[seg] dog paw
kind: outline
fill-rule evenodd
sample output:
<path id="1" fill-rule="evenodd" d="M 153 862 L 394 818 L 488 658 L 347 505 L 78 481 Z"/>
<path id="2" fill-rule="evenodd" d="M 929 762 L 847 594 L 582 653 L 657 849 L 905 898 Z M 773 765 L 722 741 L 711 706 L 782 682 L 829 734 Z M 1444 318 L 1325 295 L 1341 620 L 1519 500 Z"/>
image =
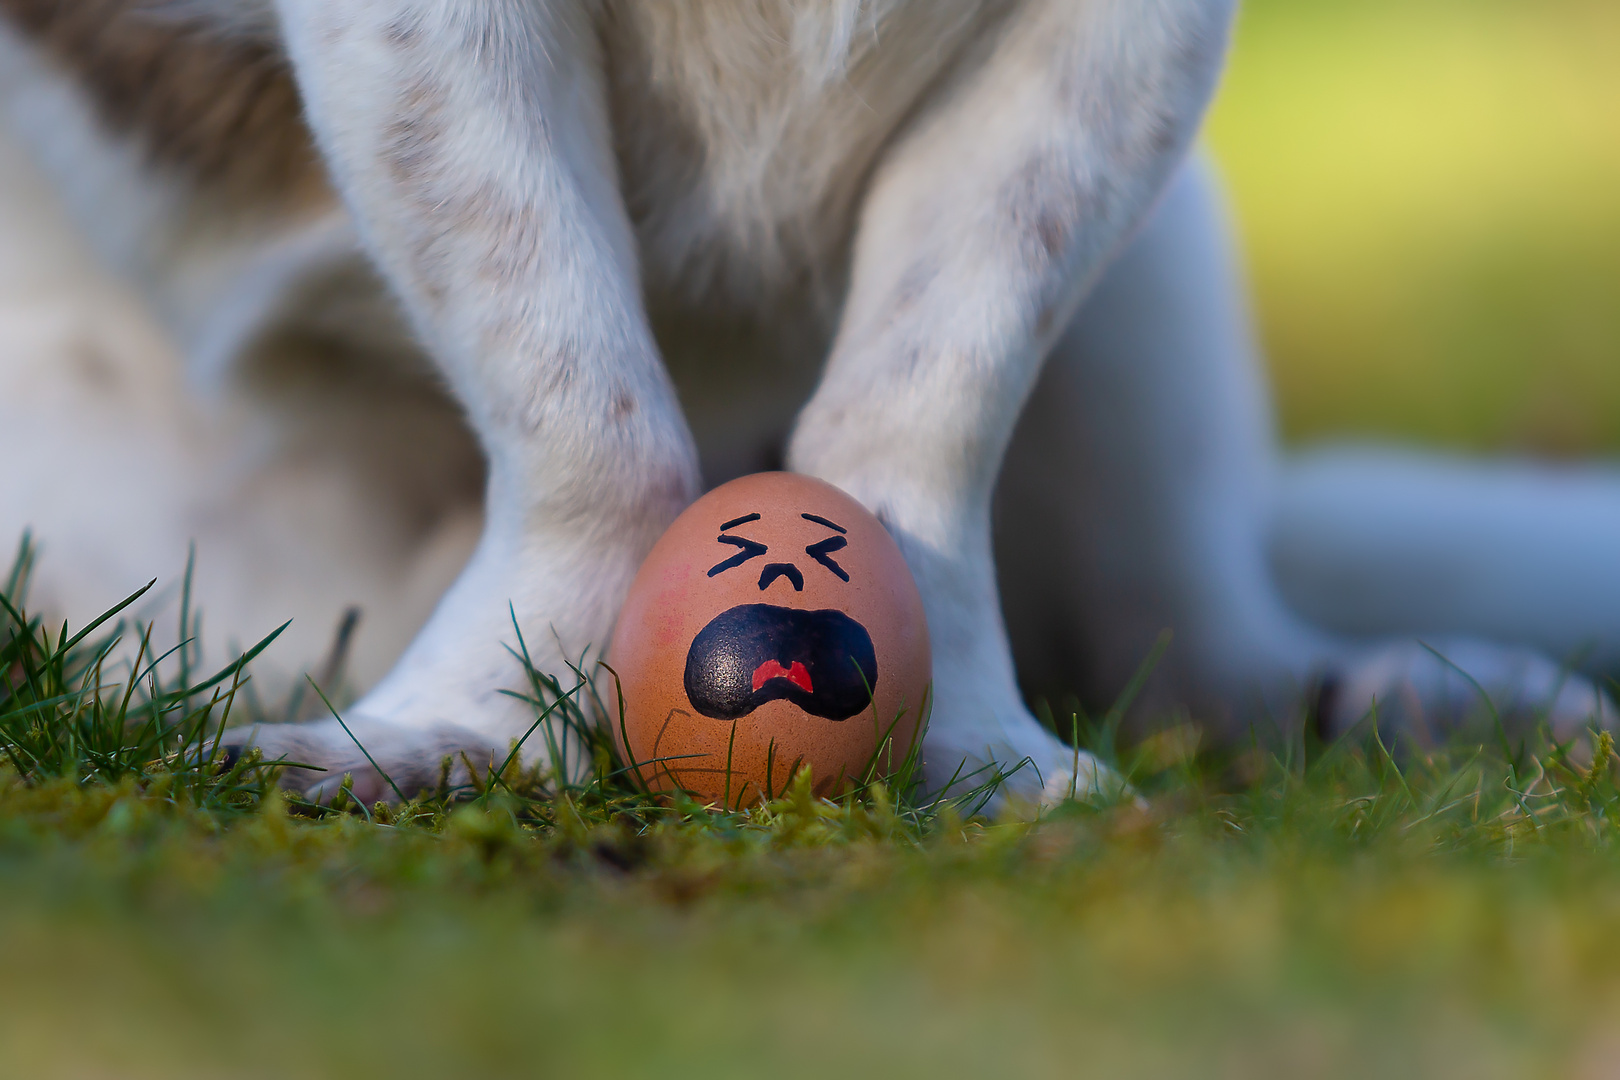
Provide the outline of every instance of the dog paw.
<path id="1" fill-rule="evenodd" d="M 989 722 L 968 725 L 960 723 L 931 724 L 923 749 L 925 782 L 934 795 L 961 796 L 980 791 L 985 797 L 983 808 L 992 814 L 1007 809 L 1032 813 L 1068 800 L 1111 801 L 1130 797 L 1130 789 L 1123 777 L 1089 753 L 1064 744 L 1045 729 L 1026 710 L 998 712 Z"/>
<path id="2" fill-rule="evenodd" d="M 450 761 L 450 783 L 467 783 L 469 762 L 474 769 L 498 766 L 508 751 L 471 731 L 445 723 L 416 729 L 363 717 L 346 718 L 347 730 L 335 720 L 300 723 L 266 724 L 227 731 L 223 743 L 228 759 L 233 761 L 256 747 L 266 762 L 287 762 L 280 776 L 281 787 L 297 791 L 312 802 L 329 802 L 338 792 L 346 775 L 351 776 L 351 795 L 363 804 L 409 798 L 440 783 L 444 761 Z"/>
<path id="3" fill-rule="evenodd" d="M 1472 724 L 1493 727 L 1498 720 L 1511 737 L 1524 737 L 1543 725 L 1559 742 L 1577 739 L 1592 727 L 1613 728 L 1616 718 L 1615 703 L 1589 680 L 1565 670 L 1535 652 L 1468 640 L 1441 640 L 1423 644 L 1411 642 L 1390 646 L 1343 666 L 1323 678 L 1318 703 L 1319 726 L 1324 736 L 1334 738 L 1376 718 L 1378 730 L 1390 739 L 1410 738 L 1420 745 L 1435 745 Z"/>

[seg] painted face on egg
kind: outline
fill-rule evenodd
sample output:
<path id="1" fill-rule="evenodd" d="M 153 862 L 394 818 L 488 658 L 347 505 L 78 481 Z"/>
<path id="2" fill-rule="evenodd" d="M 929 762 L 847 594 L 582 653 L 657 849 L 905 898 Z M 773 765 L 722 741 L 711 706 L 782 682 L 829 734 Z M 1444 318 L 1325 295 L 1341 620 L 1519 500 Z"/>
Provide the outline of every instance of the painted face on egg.
<path id="1" fill-rule="evenodd" d="M 879 675 L 872 636 L 856 619 L 836 608 L 811 610 L 769 603 L 738 604 L 712 619 L 697 635 L 688 651 L 683 680 L 688 700 L 701 715 L 724 720 L 737 720 L 769 701 L 786 699 L 813 716 L 841 722 L 867 708 L 874 695 Z M 709 569 L 708 576 L 748 571 L 750 563 L 772 555 L 769 545 L 737 533 L 750 524 L 758 534 L 763 516 L 757 512 L 723 523 L 716 543 L 739 547 L 740 551 Z M 846 584 L 850 576 L 833 556 L 848 546 L 847 529 L 820 515 L 801 513 L 801 518 L 827 529 L 828 535 L 805 546 L 801 555 L 812 576 L 825 573 Z M 781 580 L 801 594 L 805 591 L 805 574 L 794 561 L 766 562 L 759 571 L 758 588 L 762 593 Z"/>
<path id="2" fill-rule="evenodd" d="M 830 484 L 795 474 L 775 473 L 744 477 L 707 494 L 681 515 L 649 554 L 625 602 L 609 656 L 627 705 L 618 738 L 653 787 L 680 786 L 701 796 L 751 801 L 780 792 L 799 763 L 809 766 L 823 792 L 843 777 L 859 776 L 884 738 L 893 739 L 902 757 L 917 738 L 930 672 L 927 632 L 916 587 L 892 537 L 866 509 Z"/>

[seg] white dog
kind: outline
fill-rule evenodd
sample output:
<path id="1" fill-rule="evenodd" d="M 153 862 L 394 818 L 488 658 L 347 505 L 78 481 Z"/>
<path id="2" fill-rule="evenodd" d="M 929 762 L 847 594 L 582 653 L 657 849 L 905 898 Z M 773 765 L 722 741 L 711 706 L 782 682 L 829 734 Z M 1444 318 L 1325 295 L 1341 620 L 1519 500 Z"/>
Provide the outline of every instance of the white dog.
<path id="1" fill-rule="evenodd" d="M 1338 457 L 1279 471 L 1219 197 L 1207 167 L 1188 155 L 1223 59 L 1233 0 L 0 0 L 13 25 L 1 60 L 10 119 L 100 257 L 132 284 L 184 356 L 182 382 L 154 331 L 60 256 L 12 256 L 1 422 L 39 455 L 39 472 L 2 481 L 0 526 L 42 537 L 41 596 L 67 612 L 180 558 L 193 537 L 216 650 L 298 615 L 288 650 L 312 661 L 344 607 L 366 610 L 351 673 L 370 688 L 348 715 L 369 752 L 402 786 L 425 783 L 450 751 L 504 751 L 532 716 L 513 699 L 512 614 L 545 668 L 605 643 L 639 559 L 702 485 L 779 463 L 833 481 L 871 507 L 897 538 L 920 584 L 934 645 L 936 702 L 924 758 L 936 783 L 961 765 L 1028 760 L 1011 785 L 1034 798 L 1090 786 L 1097 773 L 1036 723 L 1021 698 L 1008 623 L 1028 689 L 1078 687 L 1104 700 L 1124 684 L 1164 628 L 1175 637 L 1140 706 L 1149 715 L 1177 705 L 1226 736 L 1295 715 L 1313 691 L 1324 731 L 1342 731 L 1377 699 L 1409 725 L 1456 716 L 1469 687 L 1412 636 L 1478 633 L 1554 651 L 1620 642 L 1620 485 L 1600 473 L 1548 485 L 1459 465 Z M 1544 707 L 1566 733 L 1604 707 L 1593 687 L 1527 650 L 1451 637 L 1430 640 L 1505 703 Z M 332 721 L 260 729 L 264 749 L 329 768 L 316 789 L 351 770 L 364 797 L 384 790 L 349 737 Z M 6 211 L 13 252 L 61 248 L 36 191 Z"/>

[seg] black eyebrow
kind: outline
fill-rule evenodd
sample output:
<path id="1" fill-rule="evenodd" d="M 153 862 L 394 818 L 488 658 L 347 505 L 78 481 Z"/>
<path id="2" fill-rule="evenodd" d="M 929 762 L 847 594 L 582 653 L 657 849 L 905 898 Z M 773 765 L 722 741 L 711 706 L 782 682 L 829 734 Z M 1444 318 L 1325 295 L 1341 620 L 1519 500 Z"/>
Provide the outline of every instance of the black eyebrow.
<path id="1" fill-rule="evenodd" d="M 801 517 L 806 520 L 819 524 L 832 529 L 841 534 L 847 533 L 846 529 L 821 516 L 807 513 L 802 513 Z"/>
<path id="2" fill-rule="evenodd" d="M 728 531 L 733 528 L 754 521 L 760 520 L 761 516 L 759 513 L 752 513 L 723 523 L 720 527 L 721 532 Z"/>

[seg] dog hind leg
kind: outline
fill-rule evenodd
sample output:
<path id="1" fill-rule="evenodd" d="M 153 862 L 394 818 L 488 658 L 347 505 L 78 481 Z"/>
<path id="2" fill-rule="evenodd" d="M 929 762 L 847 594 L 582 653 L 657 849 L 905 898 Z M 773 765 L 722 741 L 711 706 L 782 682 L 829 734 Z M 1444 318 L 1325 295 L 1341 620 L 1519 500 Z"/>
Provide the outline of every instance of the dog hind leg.
<path id="1" fill-rule="evenodd" d="M 1138 720 L 1154 720 L 1183 705 L 1222 738 L 1297 724 L 1306 692 L 1331 686 L 1324 730 L 1342 731 L 1379 701 L 1381 724 L 1446 724 L 1471 705 L 1475 693 L 1466 680 L 1405 635 L 1424 628 L 1412 624 L 1367 626 L 1391 637 L 1358 639 L 1313 625 L 1286 604 L 1267 558 L 1279 468 L 1269 409 L 1219 194 L 1207 163 L 1189 163 L 1130 248 L 1111 268 L 1054 350 L 1011 447 L 1000 485 L 997 544 L 1008 617 L 1027 691 L 1054 697 L 1085 690 L 1093 707 L 1106 706 L 1127 682 L 1163 630 L 1173 631 L 1173 641 L 1134 711 Z M 1477 678 L 1502 707 L 1550 705 L 1555 727 L 1567 735 L 1592 715 L 1597 696 L 1583 679 L 1563 681 L 1556 665 L 1529 650 L 1449 638 L 1429 643 Z M 1331 560 L 1333 540 L 1314 530 L 1309 539 L 1328 545 L 1328 556 L 1311 556 L 1297 513 L 1293 559 Z M 1421 567 L 1379 566 L 1397 582 Z M 1393 511 L 1376 520 L 1383 529 L 1401 525 Z M 1350 528 L 1342 507 L 1332 522 Z"/>
<path id="2" fill-rule="evenodd" d="M 0 544 L 30 527 L 41 548 L 30 596 L 44 614 L 78 625 L 156 574 L 160 582 L 129 614 L 153 625 L 153 644 L 166 651 L 176 645 L 182 574 L 195 544 L 193 591 L 203 616 L 196 646 L 200 664 L 218 665 L 289 617 L 293 622 L 254 667 L 254 691 L 268 705 L 283 702 L 332 651 L 334 629 L 349 608 L 363 613 L 342 667 L 346 686 L 368 687 L 392 665 L 461 566 L 476 539 L 482 460 L 456 409 L 431 377 L 313 154 L 287 79 L 290 110 L 266 130 L 233 123 L 230 102 L 274 120 L 275 110 L 207 78 L 231 68 L 236 46 L 206 28 L 152 19 L 140 4 L 103 7 L 90 43 L 113 53 L 58 55 L 39 40 L 0 22 L 0 232 L 7 240 L 0 254 L 0 427 L 33 449 L 38 466 L 0 481 Z M 233 166 L 225 179 L 164 153 L 162 136 L 105 104 L 73 70 L 123 56 L 166 101 L 192 102 L 180 143 Z M 255 138 L 272 145 L 305 145 L 294 162 L 270 160 Z M 83 5 L 35 5 L 72 21 Z M 275 97 L 276 80 L 248 70 L 247 79 Z"/>
<path id="3" fill-rule="evenodd" d="M 1620 672 L 1620 471 L 1611 465 L 1558 466 L 1506 461 L 1466 461 L 1438 454 L 1342 447 L 1315 451 L 1283 463 L 1270 536 L 1271 561 L 1288 602 L 1325 627 L 1352 634 L 1475 635 L 1532 646 L 1597 674 Z"/>
<path id="4" fill-rule="evenodd" d="M 1333 643 L 1285 608 L 1264 564 L 1263 533 L 1274 464 L 1269 406 L 1218 220 L 1210 167 L 1197 157 L 1185 166 L 1142 231 L 1108 273 L 1055 347 L 1012 445 L 998 491 L 998 550 L 1009 618 L 1027 690 L 1052 696 L 1084 688 L 1100 707 L 1121 690 L 1165 629 L 1174 637 L 1139 706 L 1147 714 L 1183 704 L 1224 726 L 1235 714 L 1290 708 L 1316 658 L 1330 652 Z"/>

